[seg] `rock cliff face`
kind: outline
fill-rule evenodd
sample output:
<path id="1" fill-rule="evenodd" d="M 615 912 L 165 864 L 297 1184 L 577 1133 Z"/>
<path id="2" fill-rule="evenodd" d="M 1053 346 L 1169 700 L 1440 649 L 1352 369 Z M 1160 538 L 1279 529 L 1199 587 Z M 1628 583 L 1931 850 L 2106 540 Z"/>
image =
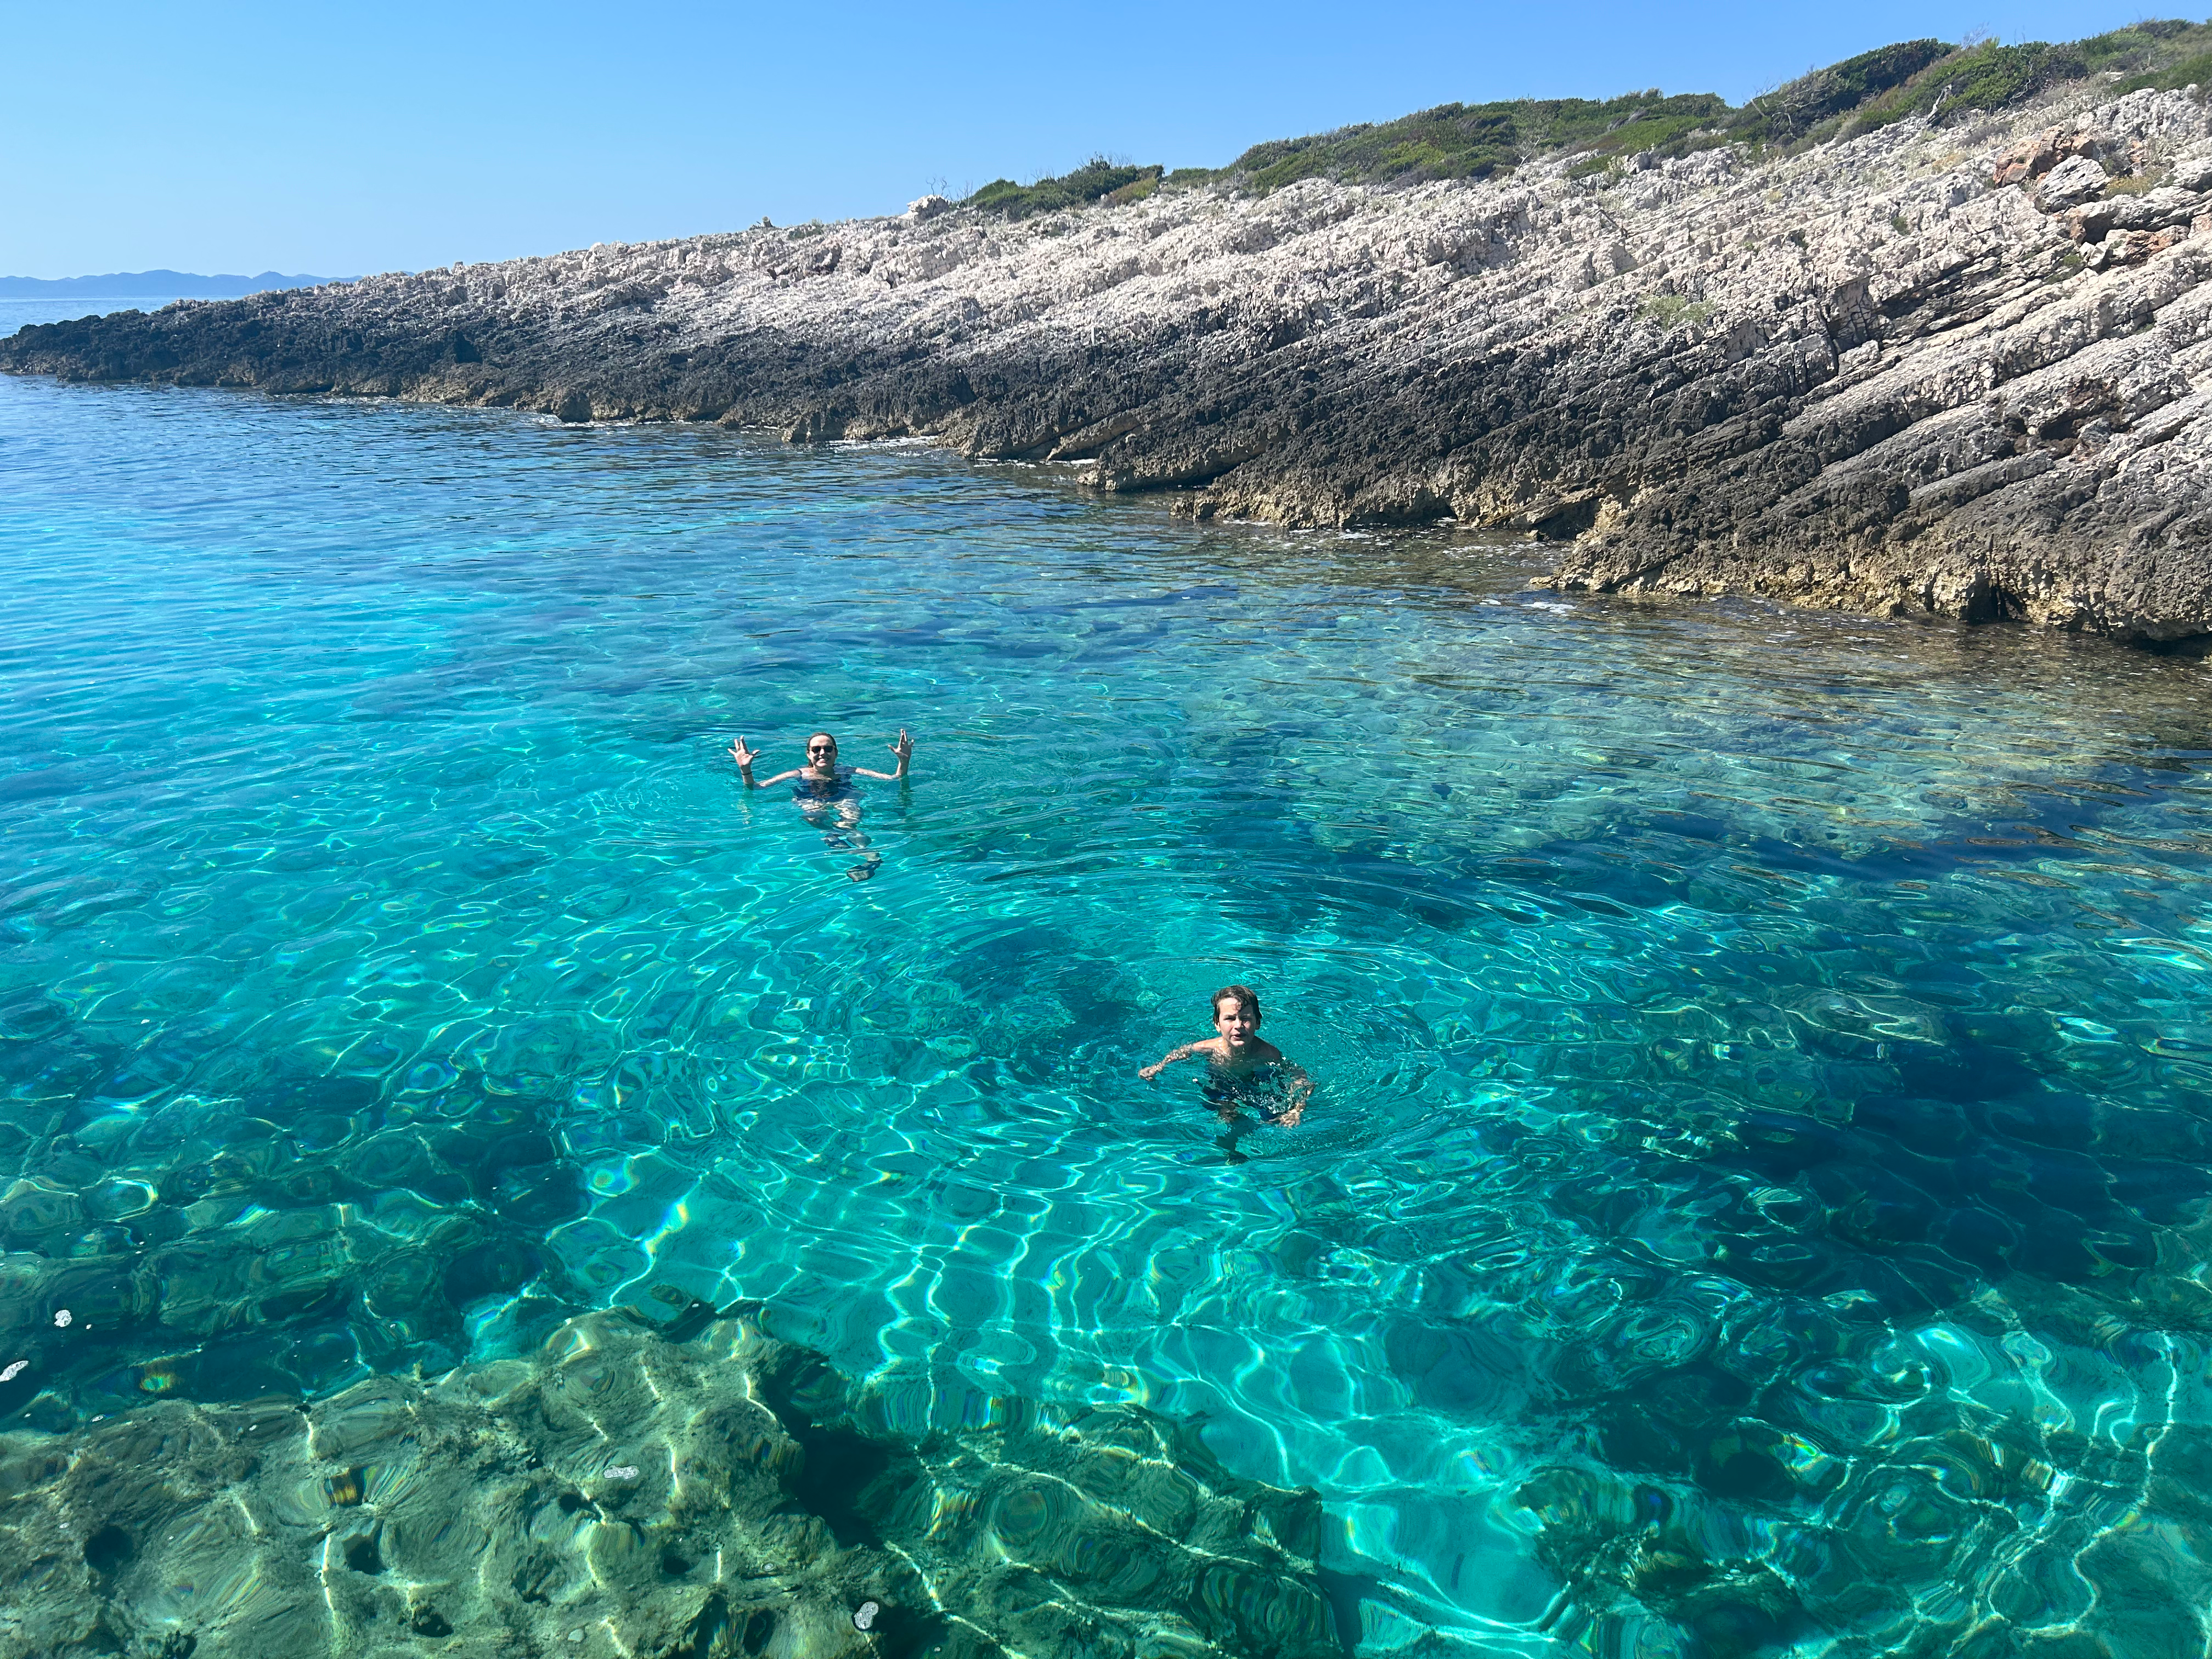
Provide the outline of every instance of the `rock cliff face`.
<path id="1" fill-rule="evenodd" d="M 1079 461 L 1100 489 L 1172 491 L 1186 510 L 1316 526 L 1446 519 L 1559 540 L 1557 586 L 1668 595 L 1747 592 L 1830 607 L 2034 623 L 2154 641 L 2212 633 L 2212 124 L 2196 90 L 2100 96 L 2092 82 L 1966 126 L 1912 119 L 1784 157 L 1725 148 L 1577 179 L 1561 161 L 1530 163 L 1507 182 L 1437 184 L 1394 192 L 1310 179 L 1255 200 L 1210 185 L 1009 224 L 963 210 L 618 246 L 27 329 L 0 344 L 0 368 L 85 380 L 138 380 L 516 405 L 578 421 L 625 418 L 775 423 L 799 441 L 926 434 L 975 456 Z"/>

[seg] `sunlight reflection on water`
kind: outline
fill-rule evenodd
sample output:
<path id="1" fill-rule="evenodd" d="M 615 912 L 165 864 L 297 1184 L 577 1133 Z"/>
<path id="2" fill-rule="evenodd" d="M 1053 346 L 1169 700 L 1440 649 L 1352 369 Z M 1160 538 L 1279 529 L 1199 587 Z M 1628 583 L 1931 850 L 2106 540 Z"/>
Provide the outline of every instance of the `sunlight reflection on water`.
<path id="1" fill-rule="evenodd" d="M 67 1291 L 107 1346 L 0 1386 L 0 1410 L 118 1410 L 161 1354 L 179 1389 L 215 1399 L 523 1350 L 565 1315 L 659 1284 L 769 1304 L 775 1329 L 867 1377 L 897 1427 L 980 1422 L 994 1393 L 1129 1401 L 1188 1417 L 1233 1468 L 1325 1492 L 1331 1565 L 1378 1654 L 1435 1632 L 1483 1652 L 1944 1649 L 1981 1620 L 2060 1631 L 2098 1605 L 2195 1619 L 2212 1542 L 2185 1477 L 2204 1456 L 2207 854 L 2203 670 L 2093 643 L 1713 605 L 1655 608 L 1528 592 L 1538 554 L 1440 533 L 1346 538 L 1194 526 L 909 448 L 812 450 L 695 429 L 556 429 L 507 415 L 0 383 L 8 720 L 0 922 L 0 1218 L 25 1320 Z M 1203 1030 L 1206 991 L 1234 978 L 1261 988 L 1270 1036 L 1322 1081 L 1304 1125 L 1245 1129 L 1233 1164 L 1188 1079 L 1140 1085 L 1133 1067 Z M 784 767 L 817 725 L 869 765 L 902 724 L 919 743 L 911 784 L 863 786 L 880 874 L 861 884 L 781 790 L 745 797 L 722 751 L 741 731 Z"/>

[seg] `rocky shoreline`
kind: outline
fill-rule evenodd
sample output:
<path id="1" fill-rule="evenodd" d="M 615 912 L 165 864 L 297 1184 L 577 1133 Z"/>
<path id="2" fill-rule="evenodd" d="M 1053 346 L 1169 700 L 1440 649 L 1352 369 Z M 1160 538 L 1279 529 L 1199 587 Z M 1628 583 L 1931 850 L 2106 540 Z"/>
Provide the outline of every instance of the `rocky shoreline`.
<path id="1" fill-rule="evenodd" d="M 704 421 L 777 427 L 796 441 L 925 435 L 975 457 L 1075 461 L 1100 490 L 1169 493 L 1180 510 L 1311 527 L 1451 520 L 1558 542 L 1553 586 L 1656 596 L 1739 593 L 1874 613 L 2022 622 L 2151 641 L 2212 633 L 2212 428 L 2200 381 L 2212 368 L 2212 120 L 2197 88 L 2112 95 L 2092 80 L 1963 123 L 1916 117 L 1790 153 L 1723 146 L 1667 160 L 1648 154 L 1596 173 L 1538 159 L 1502 181 L 1441 181 L 1395 191 L 1311 178 L 1256 198 L 1212 183 L 1010 222 L 970 209 L 591 250 L 29 328 L 0 343 L 0 368 L 81 380 L 134 380 L 518 406 L 563 419 Z"/>

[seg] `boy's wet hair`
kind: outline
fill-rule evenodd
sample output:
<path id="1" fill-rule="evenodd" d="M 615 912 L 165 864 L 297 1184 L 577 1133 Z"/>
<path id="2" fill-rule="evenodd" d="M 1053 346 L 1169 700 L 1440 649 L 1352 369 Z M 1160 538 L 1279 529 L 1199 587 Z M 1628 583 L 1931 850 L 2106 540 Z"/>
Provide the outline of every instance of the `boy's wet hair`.
<path id="1" fill-rule="evenodd" d="M 1232 984 L 1214 991 L 1209 1001 L 1210 1012 L 1218 1019 L 1219 1003 L 1225 1000 L 1232 1000 L 1257 1023 L 1261 1017 L 1260 999 L 1253 990 L 1243 984 Z"/>

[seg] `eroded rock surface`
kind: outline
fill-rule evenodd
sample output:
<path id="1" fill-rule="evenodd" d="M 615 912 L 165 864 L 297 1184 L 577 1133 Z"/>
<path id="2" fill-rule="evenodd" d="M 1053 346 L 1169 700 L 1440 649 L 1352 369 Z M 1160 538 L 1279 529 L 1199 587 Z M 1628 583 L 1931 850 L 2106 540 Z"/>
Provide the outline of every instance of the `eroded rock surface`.
<path id="1" fill-rule="evenodd" d="M 88 1651 L 246 1656 L 549 1653 L 592 1656 L 1072 1655 L 1315 1659 L 1340 1652 L 1314 1569 L 1322 1520 L 1316 1497 L 1235 1479 L 1172 1426 L 1140 1412 L 999 1403 L 988 1426 L 914 1443 L 872 1422 L 872 1404 L 819 1359 L 735 1319 L 652 1323 L 619 1310 L 564 1324 L 538 1358 L 465 1366 L 434 1382 L 374 1378 L 316 1403 L 156 1404 L 63 1437 L 23 1428 L 0 1434 L 0 1656 L 17 1659 Z"/>
<path id="2" fill-rule="evenodd" d="M 1099 489 L 1176 491 L 1192 511 L 1321 526 L 1445 518 L 1564 539 L 1558 586 L 1684 595 L 1738 591 L 1838 607 L 2029 622 L 2154 639 L 2212 632 L 2212 479 L 2203 383 L 2212 358 L 2212 125 L 2195 89 L 2105 98 L 2078 85 L 2006 115 L 1961 126 L 1914 119 L 1783 157 L 1722 149 L 1577 180 L 1559 162 L 1530 164 L 1505 183 L 1437 183 L 1397 193 L 1310 179 L 1256 200 L 1206 187 L 1010 224 L 926 203 L 897 217 L 625 246 L 32 328 L 0 344 L 0 367 L 81 379 L 131 379 L 526 406 L 560 416 L 774 422 L 800 441 L 927 434 L 975 456 L 1079 461 Z"/>

